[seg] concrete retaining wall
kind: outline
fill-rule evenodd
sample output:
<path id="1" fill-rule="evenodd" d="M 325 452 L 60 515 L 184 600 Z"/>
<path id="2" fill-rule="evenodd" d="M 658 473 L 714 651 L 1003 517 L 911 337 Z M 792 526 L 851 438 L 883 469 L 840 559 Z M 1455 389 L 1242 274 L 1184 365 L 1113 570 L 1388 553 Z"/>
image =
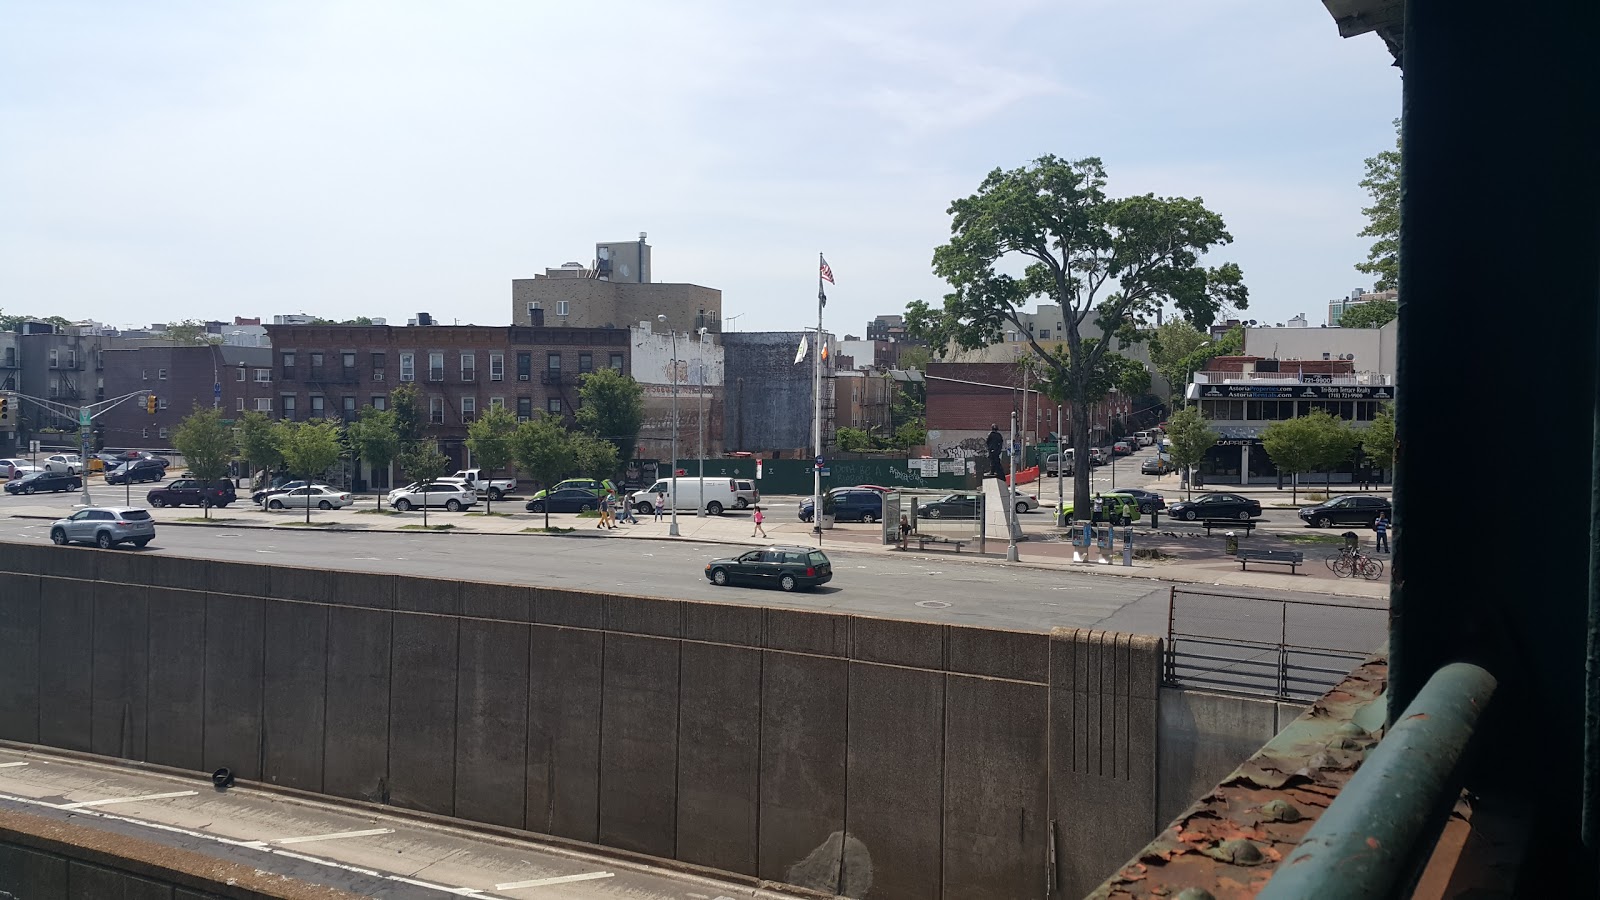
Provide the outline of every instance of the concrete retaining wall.
<path id="1" fill-rule="evenodd" d="M 208 771 L 226 765 L 242 777 L 582 840 L 856 897 L 1022 898 L 1082 895 L 1159 830 L 1156 764 L 1158 639 L 1064 628 L 1045 635 L 774 609 L 49 547 L 6 544 L 0 552 L 0 737 Z"/>
<path id="2" fill-rule="evenodd" d="M 1215 786 L 1305 711 L 1306 705 L 1265 698 L 1247 697 L 1163 686 L 1159 693 L 1159 729 L 1158 820 L 1163 827 Z"/>

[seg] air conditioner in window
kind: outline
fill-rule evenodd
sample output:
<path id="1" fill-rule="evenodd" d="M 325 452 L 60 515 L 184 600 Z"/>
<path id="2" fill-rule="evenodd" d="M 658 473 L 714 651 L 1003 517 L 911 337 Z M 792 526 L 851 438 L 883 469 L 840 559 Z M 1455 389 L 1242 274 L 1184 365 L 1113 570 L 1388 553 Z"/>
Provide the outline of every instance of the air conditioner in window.
<path id="1" fill-rule="evenodd" d="M 518 380 L 525 382 L 530 381 L 532 375 L 526 374 L 518 374 Z"/>

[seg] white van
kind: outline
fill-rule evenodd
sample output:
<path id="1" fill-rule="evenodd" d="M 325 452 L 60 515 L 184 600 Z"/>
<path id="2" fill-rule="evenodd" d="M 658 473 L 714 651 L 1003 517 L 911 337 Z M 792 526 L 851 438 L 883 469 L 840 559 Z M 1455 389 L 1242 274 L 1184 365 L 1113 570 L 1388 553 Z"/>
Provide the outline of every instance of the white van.
<path id="1" fill-rule="evenodd" d="M 678 511 L 695 512 L 703 495 L 706 512 L 711 515 L 721 515 L 724 510 L 738 507 L 739 494 L 736 479 L 724 476 L 688 477 L 659 479 L 647 488 L 635 494 L 635 510 L 641 514 L 654 514 L 657 494 L 666 492 L 668 509 L 675 505 Z M 676 482 L 676 494 L 672 487 Z"/>

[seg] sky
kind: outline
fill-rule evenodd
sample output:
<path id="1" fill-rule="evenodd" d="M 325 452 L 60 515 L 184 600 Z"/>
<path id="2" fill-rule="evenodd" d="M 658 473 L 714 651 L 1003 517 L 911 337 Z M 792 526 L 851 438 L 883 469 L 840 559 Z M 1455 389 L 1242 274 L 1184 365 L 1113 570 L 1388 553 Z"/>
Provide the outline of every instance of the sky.
<path id="1" fill-rule="evenodd" d="M 444 323 L 509 324 L 512 280 L 594 256 L 594 243 L 650 237 L 655 279 L 720 288 L 729 330 L 792 330 L 814 320 L 818 252 L 836 273 L 827 311 L 829 330 L 862 334 L 868 320 L 948 291 L 931 270 L 932 249 L 949 238 L 949 202 L 972 193 L 990 169 L 1019 167 L 1044 154 L 1105 161 L 1111 193 L 1198 197 L 1223 217 L 1235 241 L 1207 259 L 1239 263 L 1251 296 L 1245 317 L 1276 323 L 1301 312 L 1320 325 L 1330 299 L 1371 283 L 1352 266 L 1365 257 L 1363 159 L 1393 145 L 1401 79 L 1376 35 L 1344 40 L 1318 0 L 1089 0 L 954 2 L 563 2 L 97 2 L 0 0 L 0 310 L 129 325 L 305 312 L 333 319 L 380 315 L 396 325 L 425 310 Z"/>

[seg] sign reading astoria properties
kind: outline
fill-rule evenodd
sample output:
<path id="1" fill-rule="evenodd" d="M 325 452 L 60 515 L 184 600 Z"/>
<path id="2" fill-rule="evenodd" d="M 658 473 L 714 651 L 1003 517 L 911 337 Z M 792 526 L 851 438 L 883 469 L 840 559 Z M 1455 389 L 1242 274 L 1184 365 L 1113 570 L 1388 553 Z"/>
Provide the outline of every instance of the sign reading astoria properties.
<path id="1" fill-rule="evenodd" d="M 1288 384 L 1212 384 L 1201 386 L 1198 396 L 1203 399 L 1277 399 L 1288 400 L 1297 399 L 1320 400 L 1393 400 L 1395 395 L 1393 385 Z"/>

